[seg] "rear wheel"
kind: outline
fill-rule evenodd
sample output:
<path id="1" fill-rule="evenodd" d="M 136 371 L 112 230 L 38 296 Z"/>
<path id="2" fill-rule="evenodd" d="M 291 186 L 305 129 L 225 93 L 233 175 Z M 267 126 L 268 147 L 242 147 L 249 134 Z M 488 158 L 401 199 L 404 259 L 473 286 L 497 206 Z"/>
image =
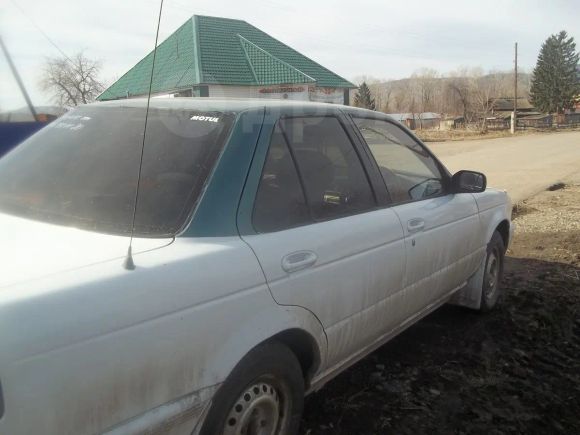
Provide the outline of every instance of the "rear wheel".
<path id="1" fill-rule="evenodd" d="M 499 233 L 495 231 L 487 247 L 487 256 L 485 264 L 484 274 L 482 288 L 480 311 L 487 312 L 493 309 L 497 304 L 502 294 L 501 281 L 503 270 L 505 250 L 503 239 Z"/>
<path id="2" fill-rule="evenodd" d="M 212 401 L 212 405 L 202 429 L 201 435 L 294 435 L 298 431 L 303 407 L 304 393 L 304 383 L 301 367 L 294 353 L 282 343 L 270 342 L 259 346 L 251 351 L 233 370 Z"/>

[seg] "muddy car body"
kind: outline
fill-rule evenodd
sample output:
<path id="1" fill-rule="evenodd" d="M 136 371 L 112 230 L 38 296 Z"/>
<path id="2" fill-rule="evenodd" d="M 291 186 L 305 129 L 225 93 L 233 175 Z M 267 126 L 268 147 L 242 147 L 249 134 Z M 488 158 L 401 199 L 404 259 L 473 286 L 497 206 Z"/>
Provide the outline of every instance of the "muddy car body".
<path id="1" fill-rule="evenodd" d="M 90 105 L 68 113 L 0 160 L 0 404 L 0 434 L 31 434 L 235 433 L 245 427 L 251 433 L 294 433 L 299 422 L 303 394 L 312 391 L 416 321 L 448 301 L 483 310 L 495 305 L 502 259 L 511 235 L 511 205 L 506 193 L 485 188 L 485 176 L 472 172 L 451 175 L 413 134 L 383 114 L 340 106 L 304 103 L 194 99 L 153 99 L 143 155 L 142 175 L 134 225 L 132 219 L 146 100 L 128 100 Z M 123 267 L 132 229 L 134 271 Z"/>

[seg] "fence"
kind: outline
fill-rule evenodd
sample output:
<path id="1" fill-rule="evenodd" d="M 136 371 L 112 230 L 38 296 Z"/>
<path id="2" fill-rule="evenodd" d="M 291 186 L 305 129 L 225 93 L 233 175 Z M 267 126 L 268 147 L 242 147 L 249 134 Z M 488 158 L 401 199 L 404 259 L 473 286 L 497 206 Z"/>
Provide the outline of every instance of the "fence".
<path id="1" fill-rule="evenodd" d="M 534 128 L 539 129 L 552 128 L 553 124 L 553 115 L 539 115 L 537 116 L 531 116 L 525 117 L 518 119 L 517 124 L 518 129 Z"/>
<path id="2" fill-rule="evenodd" d="M 547 114 L 527 116 L 521 114 L 517 120 L 517 130 L 536 129 L 550 129 L 573 128 L 580 128 L 580 113 L 569 113 L 571 114 L 551 115 Z M 506 117 L 501 118 L 500 117 L 493 119 L 488 119 L 486 123 L 487 125 L 487 130 L 509 130 L 511 126 L 511 119 Z M 467 129 L 482 129 L 484 124 L 480 121 L 473 123 L 467 123 Z"/>
<path id="3" fill-rule="evenodd" d="M 518 129 L 555 129 L 576 128 L 580 128 L 580 113 L 568 113 L 570 114 L 550 115 L 542 115 L 518 118 L 517 125 Z"/>
<path id="4" fill-rule="evenodd" d="M 560 128 L 576 128 L 580 127 L 580 113 L 572 113 L 568 114 L 564 114 L 563 119 L 557 119 L 558 123 L 557 127 Z"/>

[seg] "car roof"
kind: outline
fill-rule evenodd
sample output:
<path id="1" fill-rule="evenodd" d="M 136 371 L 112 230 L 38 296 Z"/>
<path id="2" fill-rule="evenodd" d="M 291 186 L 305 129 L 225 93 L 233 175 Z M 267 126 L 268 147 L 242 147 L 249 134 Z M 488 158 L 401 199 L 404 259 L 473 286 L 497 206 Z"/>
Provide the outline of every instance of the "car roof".
<path id="1" fill-rule="evenodd" d="M 180 97 L 178 98 L 151 98 L 150 103 L 150 107 L 155 108 L 164 108 L 178 110 L 182 109 L 187 110 L 189 109 L 207 111 L 232 112 L 240 112 L 248 110 L 261 108 L 298 109 L 313 109 L 320 112 L 333 112 L 339 110 L 343 110 L 349 112 L 357 112 L 376 113 L 369 110 L 357 108 L 336 104 L 290 100 L 267 99 L 255 98 L 234 98 L 224 99 L 205 97 Z M 147 98 L 131 98 L 93 103 L 94 106 L 124 107 L 141 107 L 145 108 L 147 104 Z"/>

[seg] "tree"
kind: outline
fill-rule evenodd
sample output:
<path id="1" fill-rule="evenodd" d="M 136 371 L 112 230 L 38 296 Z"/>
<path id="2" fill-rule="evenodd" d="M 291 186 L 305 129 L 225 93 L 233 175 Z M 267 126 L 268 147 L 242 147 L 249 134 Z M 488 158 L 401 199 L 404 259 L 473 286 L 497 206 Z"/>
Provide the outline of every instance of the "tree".
<path id="1" fill-rule="evenodd" d="M 462 114 L 465 123 L 471 121 L 471 114 L 473 103 L 473 97 L 471 93 L 471 89 L 469 77 L 473 74 L 467 67 L 463 67 L 458 70 L 450 74 L 445 83 L 446 87 L 447 105 L 448 111 L 454 114 Z"/>
<path id="2" fill-rule="evenodd" d="M 86 57 L 81 52 L 70 58 L 48 58 L 45 63 L 43 76 L 40 85 L 43 90 L 52 94 L 55 102 L 61 106 L 76 106 L 80 104 L 86 104 L 94 101 L 99 94 L 105 89 L 104 83 L 98 79 L 101 66 L 100 62 L 91 60 Z"/>
<path id="3" fill-rule="evenodd" d="M 406 101 L 409 97 L 408 80 L 397 80 L 392 85 L 394 94 L 393 97 L 394 103 L 393 108 L 394 112 L 404 112 L 408 110 L 405 106 Z"/>
<path id="4" fill-rule="evenodd" d="M 419 128 L 422 129 L 422 114 L 426 112 L 436 110 L 436 106 L 435 99 L 438 92 L 438 81 L 439 75 L 436 70 L 425 68 L 423 68 L 413 73 L 410 79 L 412 92 L 413 92 L 412 107 L 416 98 L 419 115 Z M 415 109 L 411 108 L 410 112 L 414 113 Z"/>
<path id="5" fill-rule="evenodd" d="M 380 97 L 380 101 L 376 105 L 379 110 L 388 113 L 390 109 L 391 101 L 391 97 L 393 93 L 393 87 L 388 83 L 381 87 L 377 87 L 375 94 Z"/>
<path id="6" fill-rule="evenodd" d="M 491 72 L 488 74 L 484 75 L 482 70 L 474 69 L 470 78 L 470 91 L 475 109 L 481 122 L 482 131 L 487 131 L 487 119 L 491 112 L 493 107 L 495 98 L 497 98 L 502 77 L 501 73 Z"/>
<path id="7" fill-rule="evenodd" d="M 372 110 L 375 110 L 375 102 L 374 98 L 372 98 L 370 90 L 365 81 L 363 81 L 359 88 L 355 97 L 355 106 L 364 108 Z"/>
<path id="8" fill-rule="evenodd" d="M 551 35 L 542 45 L 533 74 L 530 93 L 534 106 L 544 113 L 563 113 L 565 109 L 572 108 L 574 99 L 580 92 L 580 85 L 576 71 L 580 55 L 576 51 L 576 46 L 573 37 L 569 37 L 565 31 L 561 31 L 559 34 Z"/>

